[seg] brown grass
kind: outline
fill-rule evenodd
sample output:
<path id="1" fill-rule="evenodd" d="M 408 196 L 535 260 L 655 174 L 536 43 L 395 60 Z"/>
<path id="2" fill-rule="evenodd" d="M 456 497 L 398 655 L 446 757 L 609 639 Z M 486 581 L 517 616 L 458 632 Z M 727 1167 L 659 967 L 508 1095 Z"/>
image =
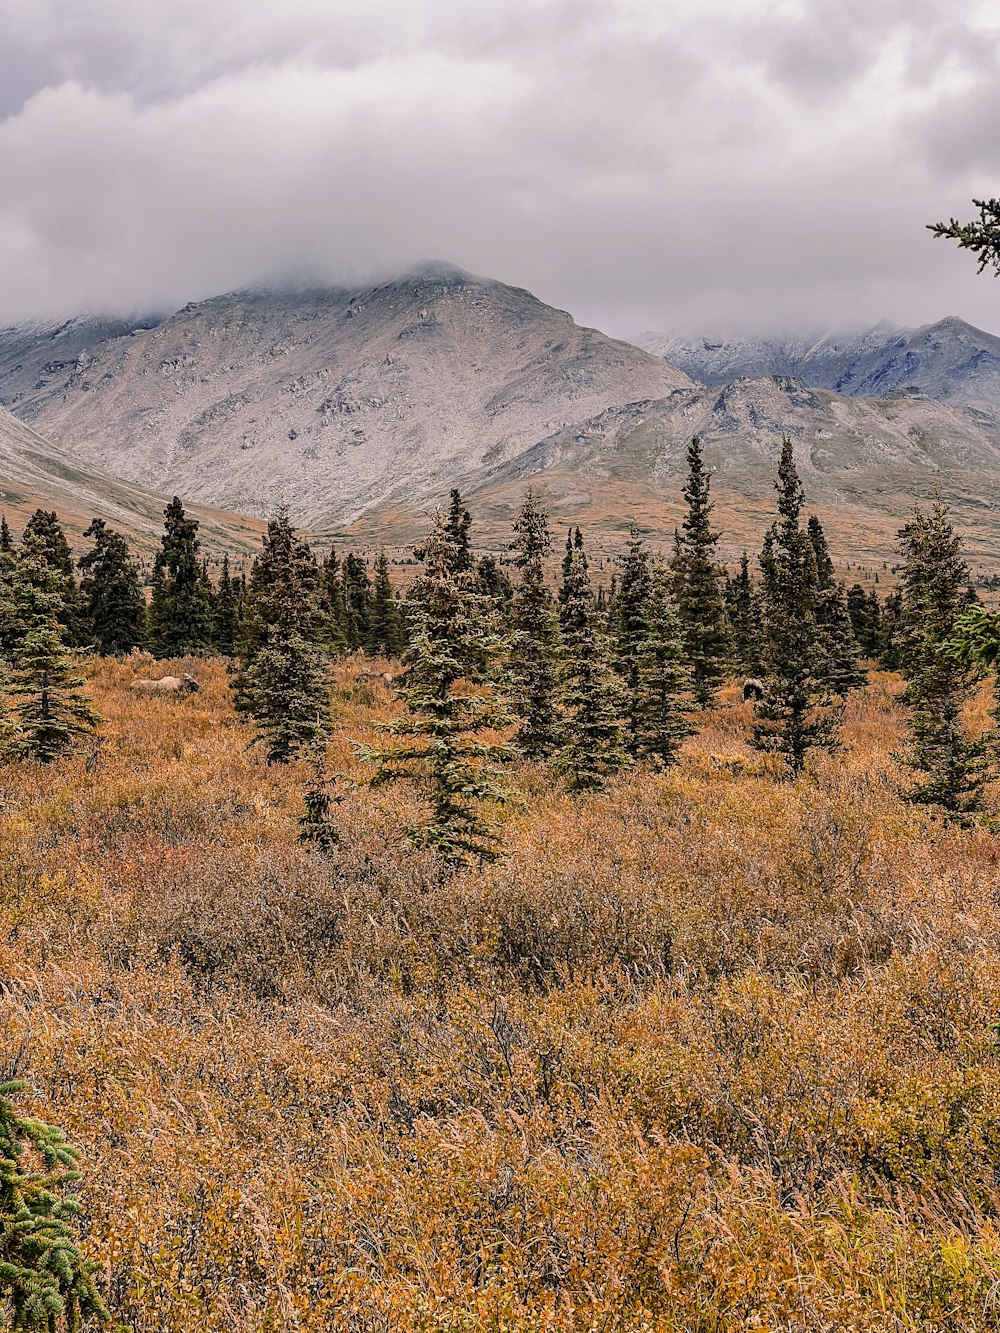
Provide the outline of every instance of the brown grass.
<path id="1" fill-rule="evenodd" d="M 86 771 L 86 753 L 57 766 L 0 769 L 0 1007 L 3 1072 L 28 1079 L 33 1110 L 62 1124 L 84 1150 L 86 1244 L 117 1317 L 138 1333 L 287 1329 L 774 1330 L 980 1330 L 1000 1324 L 1000 1055 L 1000 844 L 985 832 L 952 832 L 901 803 L 899 681 L 883 674 L 849 706 L 843 750 L 796 784 L 780 783 L 745 745 L 750 713 L 730 690 L 671 773 L 626 775 L 601 797 L 570 801 L 540 768 L 509 772 L 508 860 L 441 885 L 430 863 L 406 849 L 399 829 L 416 811 L 406 793 L 350 791 L 337 809 L 343 848 L 327 861 L 296 843 L 304 771 L 264 769 L 231 710 L 221 664 L 199 664 L 203 693 L 185 700 L 131 698 L 128 667 L 107 662 L 91 669 L 107 740 Z M 392 712 L 391 695 L 379 685 L 356 688 L 350 666 L 339 672 L 333 767 L 354 771 L 349 741 Z"/>

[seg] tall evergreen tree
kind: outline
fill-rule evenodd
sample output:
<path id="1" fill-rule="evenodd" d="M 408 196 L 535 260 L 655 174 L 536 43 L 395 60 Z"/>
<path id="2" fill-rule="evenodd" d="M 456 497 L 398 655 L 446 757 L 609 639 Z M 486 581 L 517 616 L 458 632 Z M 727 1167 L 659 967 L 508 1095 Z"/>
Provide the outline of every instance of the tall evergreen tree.
<path id="1" fill-rule="evenodd" d="M 896 640 L 906 685 L 904 700 L 911 708 L 912 749 L 910 763 L 919 776 L 916 785 L 905 794 L 910 801 L 938 807 L 955 822 L 967 823 L 979 807 L 986 775 L 986 750 L 983 740 L 969 735 L 960 713 L 978 678 L 979 665 L 955 652 L 953 640 L 971 597 L 969 572 L 945 505 L 937 500 L 928 513 L 915 508 L 899 535 L 899 549 L 904 561 L 901 573 L 901 621 Z"/>
<path id="2" fill-rule="evenodd" d="M 13 731 L 7 743 L 8 753 L 47 764 L 72 748 L 79 737 L 92 730 L 99 720 L 83 687 L 83 681 L 74 673 L 62 637 L 59 615 L 62 604 L 60 577 L 46 564 L 44 554 L 33 555 L 31 540 L 22 552 L 9 591 L 13 602 L 7 610 L 0 608 L 0 617 L 5 615 L 19 628 L 6 687 Z"/>
<path id="3" fill-rule="evenodd" d="M 820 520 L 814 514 L 808 519 L 807 530 L 815 558 L 817 574 L 816 621 L 820 634 L 822 658 L 821 677 L 834 695 L 844 699 L 851 690 L 862 687 L 867 682 L 867 675 L 860 663 L 861 654 L 848 611 L 846 593 L 842 585 L 836 581 L 834 567 Z"/>
<path id="4" fill-rule="evenodd" d="M 202 652 L 211 647 L 213 638 L 213 595 L 200 556 L 197 520 L 187 516 L 179 498 L 175 496 L 164 510 L 165 525 L 160 549 L 155 559 L 152 580 L 152 595 L 148 616 L 149 647 L 161 657 L 175 657 Z"/>
<path id="5" fill-rule="evenodd" d="M 509 651 L 512 705 L 520 721 L 514 744 L 527 759 L 536 760 L 547 758 L 557 748 L 559 736 L 558 706 L 559 632 L 553 597 L 545 582 L 544 562 L 551 546 L 547 512 L 529 488 L 514 525 L 514 535 L 511 547 L 514 564 L 520 575 L 513 597 L 511 616 L 512 632 Z"/>
<path id="6" fill-rule="evenodd" d="M 286 508 L 269 522 L 260 553 L 250 577 L 239 655 L 239 667 L 233 680 L 237 710 L 255 719 L 257 734 L 256 741 L 264 746 L 267 763 L 285 763 L 303 754 L 315 753 L 325 740 L 330 730 L 330 708 L 326 658 L 319 648 L 323 633 L 323 618 L 320 606 L 320 572 L 312 550 L 292 529 Z"/>
<path id="7" fill-rule="evenodd" d="M 469 683 L 482 680 L 484 660 L 496 663 L 500 645 L 493 632 L 493 605 L 479 588 L 475 569 L 464 557 L 462 536 L 447 515 L 438 516 L 431 536 L 416 552 L 424 567 L 410 589 L 410 637 L 404 659 L 406 670 L 399 694 L 405 705 L 405 715 L 387 729 L 403 743 L 385 748 L 359 747 L 361 757 L 377 765 L 373 786 L 404 779 L 417 782 L 430 806 L 430 819 L 407 834 L 414 845 L 430 848 L 445 868 L 490 860 L 500 855 L 500 838 L 488 819 L 487 807 L 503 798 L 493 773 L 493 763 L 510 752 L 489 734 L 506 725 L 508 718 L 490 685 Z"/>
<path id="8" fill-rule="evenodd" d="M 337 654 L 349 650 L 348 616 L 341 573 L 341 565 L 335 551 L 332 547 L 321 566 L 321 583 L 322 587 L 321 602 L 325 623 L 325 639 L 332 653 Z"/>
<path id="9" fill-rule="evenodd" d="M 640 757 L 653 759 L 665 766 L 672 764 L 685 737 L 693 731 L 689 716 L 693 681 L 686 660 L 682 631 L 672 601 L 672 579 L 668 570 L 660 565 L 650 571 L 650 584 L 641 642 L 639 647 L 638 718 L 635 752 Z"/>
<path id="10" fill-rule="evenodd" d="M 815 549 L 808 533 L 800 523 L 805 496 L 795 467 L 791 440 L 784 438 L 776 485 L 778 496 L 778 519 L 769 532 L 761 556 L 763 611 L 762 657 L 767 681 L 766 697 L 756 705 L 757 722 L 751 739 L 755 748 L 781 756 L 794 776 L 802 770 L 808 752 L 814 748 L 834 748 L 839 711 L 830 705 L 825 677 L 826 657 L 822 633 L 817 622 L 818 578 Z"/>
<path id="11" fill-rule="evenodd" d="M 7 519 L 5 514 L 0 516 L 0 553 L 6 552 L 11 553 L 14 549 L 12 536 Z"/>
<path id="12" fill-rule="evenodd" d="M 109 528 L 103 519 L 94 518 L 83 535 L 93 540 L 93 547 L 80 557 L 78 564 L 81 571 L 80 596 L 81 638 L 104 656 L 123 655 L 142 645 L 145 637 L 146 606 L 138 569 L 131 557 L 127 541 L 121 534 Z"/>
<path id="13" fill-rule="evenodd" d="M 58 619 L 64 641 L 69 644 L 78 644 L 80 631 L 80 605 L 72 555 L 68 540 L 55 512 L 37 509 L 26 524 L 21 541 L 21 551 L 25 558 L 25 570 L 28 577 L 32 577 L 32 571 L 43 571 L 54 578 L 53 586 L 59 598 Z"/>
<path id="14" fill-rule="evenodd" d="M 618 558 L 620 573 L 614 604 L 615 634 L 614 652 L 616 665 L 623 679 L 625 717 L 628 733 L 628 749 L 633 758 L 639 758 L 646 700 L 643 675 L 643 663 L 648 641 L 649 616 L 652 582 L 648 552 L 636 528 L 631 527 L 625 554 Z"/>
<path id="15" fill-rule="evenodd" d="M 372 654 L 380 653 L 391 658 L 400 657 L 405 647 L 405 636 L 401 613 L 394 596 L 389 574 L 389 564 L 387 555 L 383 549 L 375 560 L 375 574 L 369 621 L 368 639 L 366 645 L 367 651 Z"/>
<path id="16" fill-rule="evenodd" d="M 345 632 L 348 648 L 353 652 L 364 647 L 370 635 L 372 592 L 371 581 L 365 560 L 351 552 L 344 558 L 340 579 L 343 595 L 345 622 Z"/>
<path id="17" fill-rule="evenodd" d="M 878 658 L 884 647 L 882 628 L 881 606 L 877 592 L 873 589 L 868 594 L 860 584 L 856 583 L 847 591 L 847 609 L 853 632 L 862 652 L 869 657 Z"/>
<path id="18" fill-rule="evenodd" d="M 727 613 L 729 618 L 732 661 L 742 673 L 756 675 L 761 669 L 760 663 L 761 611 L 750 574 L 749 554 L 742 552 L 738 573 L 731 579 L 727 580 L 725 598 Z"/>
<path id="19" fill-rule="evenodd" d="M 223 656 L 231 657 L 235 655 L 241 634 L 242 596 L 240 580 L 232 576 L 228 554 L 224 554 L 222 562 L 219 581 L 214 602 L 213 647 Z"/>
<path id="20" fill-rule="evenodd" d="M 571 792 L 598 791 L 609 778 L 629 763 L 626 729 L 622 720 L 625 704 L 621 682 L 611 663 L 611 643 L 595 607 L 582 535 L 579 528 L 568 535 L 559 593 L 559 618 L 563 649 L 563 673 L 564 741 L 556 762 L 559 770 L 566 774 Z"/>
<path id="21" fill-rule="evenodd" d="M 683 492 L 688 507 L 676 544 L 672 568 L 679 620 L 684 634 L 687 656 L 692 668 L 695 702 L 701 706 L 709 704 L 727 672 L 730 649 L 729 631 L 722 587 L 723 574 L 715 559 L 715 549 L 720 535 L 710 522 L 714 505 L 710 497 L 710 476 L 704 465 L 700 440 L 696 435 L 687 450 L 688 479 Z"/>
<path id="22" fill-rule="evenodd" d="M 473 559 L 470 542 L 471 514 L 464 504 L 458 489 L 454 487 L 450 493 L 450 502 L 445 521 L 446 530 L 452 553 L 450 557 L 456 573 L 463 573 L 473 567 Z"/>

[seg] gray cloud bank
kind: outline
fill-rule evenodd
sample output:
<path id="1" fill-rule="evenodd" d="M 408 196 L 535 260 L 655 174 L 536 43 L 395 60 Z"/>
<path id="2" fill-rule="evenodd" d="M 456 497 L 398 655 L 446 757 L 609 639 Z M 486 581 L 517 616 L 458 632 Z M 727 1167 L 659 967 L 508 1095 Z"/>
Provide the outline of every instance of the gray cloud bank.
<path id="1" fill-rule="evenodd" d="M 0 17 L 0 321 L 100 310 L 162 309 L 254 282 L 315 278 L 354 283 L 434 256 L 521 285 L 587 321 L 626 335 L 644 328 L 762 330 L 895 319 L 918 324 L 951 312 L 1000 332 L 1000 284 L 922 228 L 925 222 L 970 212 L 970 197 L 1000 193 L 1000 20 L 993 0 L 776 0 L 480 0 L 171 0 L 11 0 Z"/>

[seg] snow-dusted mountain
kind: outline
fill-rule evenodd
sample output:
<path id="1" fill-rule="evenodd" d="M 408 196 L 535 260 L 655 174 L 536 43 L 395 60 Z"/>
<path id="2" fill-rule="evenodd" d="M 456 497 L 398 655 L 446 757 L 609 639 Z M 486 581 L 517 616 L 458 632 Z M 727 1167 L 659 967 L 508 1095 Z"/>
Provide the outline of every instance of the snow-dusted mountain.
<path id="1" fill-rule="evenodd" d="M 75 321 L 58 328 L 20 327 L 0 333 L 0 401 L 73 454 L 134 482 L 232 510 L 265 515 L 283 500 L 306 526 L 344 523 L 377 506 L 417 504 L 475 468 L 509 459 L 560 427 L 616 404 L 662 396 L 690 381 L 662 359 L 577 323 L 524 290 L 435 263 L 390 282 L 360 290 L 255 291 L 226 295 L 187 306 L 166 319 L 104 329 L 99 321 Z"/>
<path id="2" fill-rule="evenodd" d="M 704 337 L 683 338 L 662 334 L 644 334 L 636 341 L 704 384 L 717 386 L 737 378 L 776 374 L 795 377 L 814 387 L 830 389 L 849 396 L 879 396 L 913 386 L 932 399 L 1000 407 L 1000 339 L 953 316 L 916 329 L 897 328 L 886 322 L 860 332 L 766 338 L 724 339 Z"/>

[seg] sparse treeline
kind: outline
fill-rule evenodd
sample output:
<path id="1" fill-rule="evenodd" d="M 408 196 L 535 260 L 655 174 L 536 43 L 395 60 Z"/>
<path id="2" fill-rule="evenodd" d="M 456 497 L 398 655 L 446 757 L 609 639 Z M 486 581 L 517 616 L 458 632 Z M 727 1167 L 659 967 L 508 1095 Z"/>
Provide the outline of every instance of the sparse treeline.
<path id="1" fill-rule="evenodd" d="M 376 750 L 380 783 L 405 774 L 423 782 L 432 816 L 414 836 L 450 863 L 494 854 L 498 845 L 477 806 L 499 792 L 491 766 L 500 759 L 550 763 L 575 793 L 599 790 L 614 774 L 635 764 L 670 765 L 727 678 L 748 675 L 755 699 L 750 745 L 776 757 L 791 778 L 804 770 L 810 751 L 835 749 L 845 698 L 867 681 L 863 658 L 903 673 L 912 710 L 914 784 L 909 796 L 963 820 L 974 815 L 991 769 L 994 740 L 966 735 L 961 710 L 987 660 L 961 647 L 962 616 L 977 600 L 944 506 L 914 514 L 900 533 L 900 585 L 880 600 L 876 589 L 838 582 L 820 519 L 808 514 L 790 440 L 784 440 L 776 477 L 777 513 L 754 562 L 746 552 L 732 575 L 719 563 L 709 475 L 697 437 L 687 453 L 686 512 L 669 559 L 656 554 L 633 527 L 609 588 L 595 587 L 582 529 L 570 529 L 558 571 L 546 510 L 530 490 L 515 522 L 507 562 L 474 553 L 470 514 L 457 489 L 416 558 L 423 567 L 405 590 L 393 586 L 385 552 L 371 566 L 354 552 L 319 559 L 282 512 L 271 522 L 249 576 L 224 561 L 213 584 L 194 521 L 176 497 L 166 508 L 163 538 L 152 568 L 148 607 L 141 572 L 123 537 L 97 518 L 86 531 L 92 545 L 75 564 L 55 514 L 37 511 L 18 542 L 0 525 L 0 655 L 4 668 L 2 731 L 7 751 L 48 761 L 97 721 L 70 664 L 73 648 L 120 655 L 141 646 L 164 658 L 216 652 L 234 658 L 235 705 L 253 721 L 268 763 L 312 756 L 320 773 L 331 721 L 328 661 L 358 650 L 402 660 L 400 746 Z"/>

